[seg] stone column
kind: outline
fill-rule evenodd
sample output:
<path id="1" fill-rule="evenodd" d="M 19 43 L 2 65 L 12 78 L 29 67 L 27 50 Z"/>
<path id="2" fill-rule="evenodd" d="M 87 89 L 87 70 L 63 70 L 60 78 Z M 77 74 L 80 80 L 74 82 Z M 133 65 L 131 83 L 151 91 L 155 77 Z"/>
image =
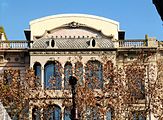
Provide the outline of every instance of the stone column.
<path id="1" fill-rule="evenodd" d="M 41 67 L 41 84 L 43 90 L 44 88 L 44 67 Z"/>
<path id="2" fill-rule="evenodd" d="M 29 120 L 32 120 L 32 114 L 33 106 L 30 106 L 29 111 Z"/>

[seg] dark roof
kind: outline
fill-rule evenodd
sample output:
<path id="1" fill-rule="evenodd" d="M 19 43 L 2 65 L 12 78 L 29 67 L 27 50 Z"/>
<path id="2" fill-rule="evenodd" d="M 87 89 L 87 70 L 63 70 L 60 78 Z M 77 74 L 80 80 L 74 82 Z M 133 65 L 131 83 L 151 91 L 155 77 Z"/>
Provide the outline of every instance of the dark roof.
<path id="1" fill-rule="evenodd" d="M 92 47 L 90 45 L 91 40 L 94 39 L 96 43 L 96 46 L 93 48 L 112 48 L 114 47 L 113 43 L 111 39 L 101 38 L 56 38 L 52 40 L 56 41 L 55 42 L 55 45 L 57 45 L 53 48 L 60 49 L 84 49 Z M 43 39 L 39 39 L 35 41 L 34 42 L 32 46 L 32 48 L 40 49 L 51 48 L 53 47 L 49 46 L 52 44 L 50 43 L 52 39 L 50 38 L 41 38 Z"/>

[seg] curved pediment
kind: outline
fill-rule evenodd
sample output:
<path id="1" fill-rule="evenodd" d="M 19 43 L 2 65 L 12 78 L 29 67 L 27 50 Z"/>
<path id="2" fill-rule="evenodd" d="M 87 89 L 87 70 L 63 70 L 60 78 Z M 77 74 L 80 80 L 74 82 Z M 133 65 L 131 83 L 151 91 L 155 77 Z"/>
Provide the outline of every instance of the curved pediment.
<path id="1" fill-rule="evenodd" d="M 112 35 L 108 36 L 104 35 L 101 31 L 102 30 L 98 30 L 94 28 L 90 27 L 87 25 L 73 21 L 74 22 L 67 23 L 56 28 L 50 30 L 46 30 L 43 35 L 38 36 L 34 36 L 34 39 L 47 38 L 53 38 L 51 37 L 56 38 L 92 38 L 90 37 L 99 38 L 110 38 L 114 37 Z"/>
<path id="2" fill-rule="evenodd" d="M 78 36 L 79 33 L 85 33 L 86 35 L 83 36 L 89 35 L 93 37 L 100 36 L 114 36 L 115 39 L 118 39 L 119 23 L 115 21 L 105 18 L 92 15 L 80 14 L 62 14 L 60 15 L 55 15 L 41 18 L 34 20 L 30 22 L 31 37 L 32 41 L 35 37 L 43 37 L 50 33 L 55 35 L 56 33 L 60 34 L 58 36 L 74 36 L 74 34 L 72 33 L 76 32 L 75 36 Z M 63 35 L 63 31 L 66 34 L 64 35 Z"/>

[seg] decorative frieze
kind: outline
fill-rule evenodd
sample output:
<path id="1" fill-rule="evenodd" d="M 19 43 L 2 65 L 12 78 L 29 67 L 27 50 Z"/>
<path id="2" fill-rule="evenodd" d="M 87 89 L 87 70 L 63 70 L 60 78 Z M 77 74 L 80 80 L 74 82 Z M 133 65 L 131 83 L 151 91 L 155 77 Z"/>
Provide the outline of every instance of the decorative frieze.
<path id="1" fill-rule="evenodd" d="M 111 56 L 116 54 L 116 52 L 112 51 L 53 51 L 55 52 L 49 51 L 46 52 L 42 51 L 44 52 L 37 51 L 35 52 L 30 52 L 30 55 L 37 55 L 35 56 L 40 55 L 46 55 L 44 56 L 49 55 L 59 56 L 58 55 L 64 56 L 67 55 L 65 56 L 69 55 L 74 56 L 79 55 L 83 55 L 87 56 L 88 54 L 88 56 L 93 55 L 99 55 L 97 56 L 101 55 L 99 56 L 104 55 L 110 55 Z"/>

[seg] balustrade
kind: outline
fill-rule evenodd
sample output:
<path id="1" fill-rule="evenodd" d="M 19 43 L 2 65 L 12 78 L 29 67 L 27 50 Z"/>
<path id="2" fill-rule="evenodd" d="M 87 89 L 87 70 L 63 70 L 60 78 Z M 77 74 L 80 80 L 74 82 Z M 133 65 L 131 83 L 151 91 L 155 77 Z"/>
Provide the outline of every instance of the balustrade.
<path id="1" fill-rule="evenodd" d="M 29 48 L 29 42 L 27 41 L 0 41 L 0 49 L 22 49 Z M 145 40 L 119 40 L 118 43 L 119 43 L 119 47 L 127 48 L 130 47 L 143 47 L 147 46 L 147 41 Z"/>
<path id="2" fill-rule="evenodd" d="M 125 47 L 123 48 L 128 47 L 143 47 L 147 46 L 147 44 L 146 40 L 120 40 L 119 43 L 119 47 Z"/>
<path id="3" fill-rule="evenodd" d="M 20 49 L 29 48 L 28 43 L 28 41 L 0 41 L 0 49 Z"/>

